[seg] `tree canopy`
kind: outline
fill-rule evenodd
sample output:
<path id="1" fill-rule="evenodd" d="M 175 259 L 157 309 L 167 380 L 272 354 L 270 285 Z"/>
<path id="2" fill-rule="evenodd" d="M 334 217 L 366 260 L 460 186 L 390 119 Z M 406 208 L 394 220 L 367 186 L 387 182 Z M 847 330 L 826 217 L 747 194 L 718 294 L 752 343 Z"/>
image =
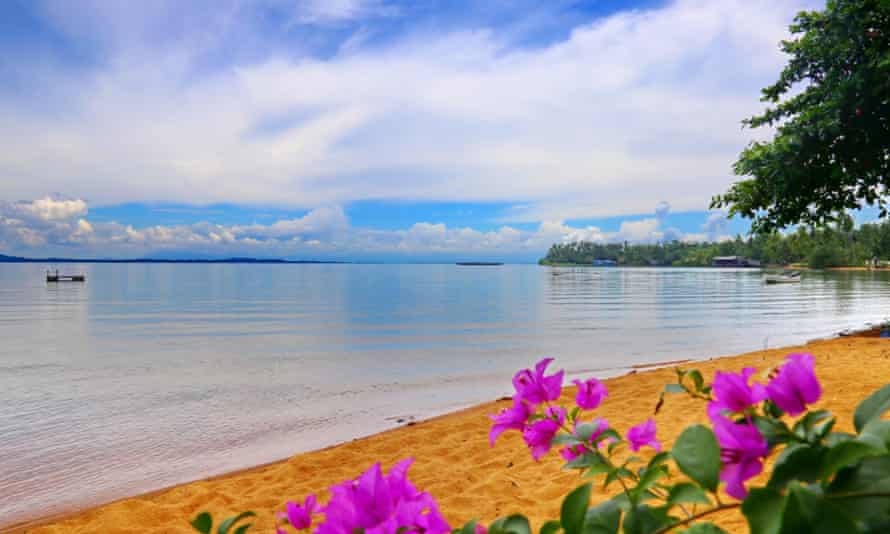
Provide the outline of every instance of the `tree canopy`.
<path id="1" fill-rule="evenodd" d="M 583 242 L 554 244 L 540 264 L 572 264 L 589 265 L 595 260 L 613 260 L 620 265 L 638 266 L 655 265 L 688 266 L 710 266 L 714 256 L 743 256 L 758 260 L 765 264 L 783 265 L 802 262 L 814 268 L 849 266 L 863 266 L 875 259 L 885 262 L 890 259 L 890 221 L 864 224 L 855 229 L 852 217 L 843 214 L 837 223 L 818 227 L 797 226 L 796 231 L 785 234 L 777 232 L 755 234 L 745 239 L 739 237 L 717 243 L 686 243 L 677 241 L 653 244 L 614 244 Z"/>
<path id="2" fill-rule="evenodd" d="M 752 142 L 741 154 L 734 166 L 736 175 L 751 177 L 735 183 L 725 194 L 714 197 L 711 208 L 729 208 L 730 215 L 739 215 L 752 219 L 752 232 L 768 232 L 798 223 L 820 225 L 837 219 L 838 213 L 868 205 L 878 205 L 881 218 L 888 214 L 887 196 L 890 185 L 890 0 L 828 0 L 825 10 L 799 13 L 790 29 L 794 38 L 782 42 L 781 47 L 791 58 L 776 82 L 763 90 L 762 100 L 771 104 L 764 113 L 742 122 L 749 127 L 775 126 L 776 132 L 771 142 Z"/>

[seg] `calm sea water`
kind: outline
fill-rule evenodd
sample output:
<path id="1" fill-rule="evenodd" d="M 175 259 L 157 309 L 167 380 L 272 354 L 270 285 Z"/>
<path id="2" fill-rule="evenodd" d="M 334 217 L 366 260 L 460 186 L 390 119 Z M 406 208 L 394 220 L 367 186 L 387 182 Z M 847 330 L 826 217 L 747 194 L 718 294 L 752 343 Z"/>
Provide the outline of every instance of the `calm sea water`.
<path id="1" fill-rule="evenodd" d="M 801 285 L 765 286 L 760 272 L 747 270 L 542 268 L 537 266 L 465 267 L 446 265 L 67 265 L 63 271 L 87 273 L 86 284 L 45 284 L 42 265 L 0 265 L 0 526 L 257 464 L 395 426 L 401 420 L 429 415 L 507 394 L 512 373 L 546 355 L 571 372 L 608 376 L 634 364 L 729 354 L 801 342 L 890 317 L 890 277 L 885 273 L 806 273 Z"/>

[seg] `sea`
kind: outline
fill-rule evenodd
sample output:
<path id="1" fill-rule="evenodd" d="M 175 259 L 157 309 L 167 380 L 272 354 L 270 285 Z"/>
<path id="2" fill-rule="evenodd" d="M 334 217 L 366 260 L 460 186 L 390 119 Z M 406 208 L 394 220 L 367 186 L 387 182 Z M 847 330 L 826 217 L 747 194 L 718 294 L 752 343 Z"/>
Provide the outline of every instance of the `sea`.
<path id="1" fill-rule="evenodd" d="M 890 319 L 890 274 L 883 272 L 806 272 L 800 284 L 766 285 L 759 270 L 661 268 L 328 264 L 64 264 L 63 273 L 85 273 L 86 283 L 45 283 L 43 264 L 0 264 L 0 527 L 288 457 L 509 394 L 512 373 L 548 356 L 572 376 L 614 376 L 631 368 L 673 360 L 706 358 L 799 343 Z"/>

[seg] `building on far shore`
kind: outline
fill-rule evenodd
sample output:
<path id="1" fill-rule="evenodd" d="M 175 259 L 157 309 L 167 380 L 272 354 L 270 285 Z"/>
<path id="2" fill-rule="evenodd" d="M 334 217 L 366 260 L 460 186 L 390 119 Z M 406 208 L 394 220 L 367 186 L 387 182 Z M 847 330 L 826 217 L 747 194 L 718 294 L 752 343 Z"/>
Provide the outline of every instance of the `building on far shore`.
<path id="1" fill-rule="evenodd" d="M 617 261 L 609 259 L 594 259 L 591 264 L 593 266 L 608 266 L 612 267 L 617 266 Z"/>
<path id="2" fill-rule="evenodd" d="M 759 261 L 741 256 L 718 256 L 713 258 L 712 263 L 712 267 L 760 267 L 761 265 Z"/>

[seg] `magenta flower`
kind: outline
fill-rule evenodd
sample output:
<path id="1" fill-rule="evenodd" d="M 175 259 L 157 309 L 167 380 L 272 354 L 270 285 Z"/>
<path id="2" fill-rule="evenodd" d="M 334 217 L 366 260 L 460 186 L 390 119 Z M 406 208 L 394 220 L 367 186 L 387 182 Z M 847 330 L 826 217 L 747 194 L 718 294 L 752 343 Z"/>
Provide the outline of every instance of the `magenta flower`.
<path id="1" fill-rule="evenodd" d="M 579 407 L 583 409 L 592 410 L 596 409 L 608 395 L 606 387 L 602 382 L 594 378 L 585 381 L 575 380 L 572 382 L 577 385 L 578 390 L 576 398 L 576 402 Z"/>
<path id="2" fill-rule="evenodd" d="M 713 386 L 714 400 L 708 404 L 708 412 L 711 417 L 721 416 L 726 411 L 735 413 L 744 411 L 749 407 L 764 400 L 766 396 L 765 389 L 756 385 L 752 387 L 749 383 L 750 378 L 757 370 L 753 368 L 744 368 L 741 373 L 734 373 L 716 372 Z"/>
<path id="3" fill-rule="evenodd" d="M 821 387 L 814 373 L 814 359 L 812 355 L 807 353 L 788 354 L 786 361 L 778 371 L 777 375 L 768 384 L 765 389 L 768 396 L 777 406 L 789 414 L 795 416 L 805 411 L 807 405 L 818 401 L 821 396 Z"/>
<path id="4" fill-rule="evenodd" d="M 559 450 L 560 454 L 566 462 L 570 462 L 576 459 L 584 454 L 585 448 L 583 444 L 576 444 L 576 445 L 565 447 Z"/>
<path id="5" fill-rule="evenodd" d="M 537 461 L 550 450 L 552 440 L 559 430 L 565 419 L 565 410 L 561 407 L 557 406 L 555 407 L 548 407 L 545 413 L 546 417 L 536 421 L 526 428 L 523 433 L 523 437 L 532 454 L 532 457 Z"/>
<path id="6" fill-rule="evenodd" d="M 486 534 L 488 533 L 488 529 L 483 524 L 479 523 L 477 523 L 474 530 L 474 534 Z"/>
<path id="7" fill-rule="evenodd" d="M 512 407 L 501 411 L 498 415 L 489 415 L 493 422 L 490 432 L 490 445 L 493 447 L 497 439 L 502 433 L 508 430 L 524 430 L 528 419 L 532 412 L 527 404 L 516 398 Z"/>
<path id="8" fill-rule="evenodd" d="M 322 510 L 317 503 L 316 496 L 313 494 L 306 497 L 303 506 L 293 502 L 286 502 L 286 513 L 279 513 L 278 517 L 282 519 L 287 519 L 291 526 L 299 530 L 308 529 L 311 525 L 313 515 L 318 513 Z"/>
<path id="9" fill-rule="evenodd" d="M 750 421 L 738 424 L 724 417 L 718 417 L 713 420 L 715 434 L 721 449 L 721 460 L 723 466 L 720 473 L 720 480 L 726 483 L 726 492 L 733 497 L 741 500 L 745 498 L 748 492 L 744 482 L 762 472 L 763 468 L 762 458 L 766 457 L 769 453 L 768 444 L 758 429 Z"/>
<path id="10" fill-rule="evenodd" d="M 380 464 L 376 464 L 357 479 L 346 481 L 330 488 L 331 498 L 324 510 L 325 520 L 316 527 L 314 534 L 351 534 L 357 530 L 362 530 L 367 534 L 425 533 L 430 534 L 447 534 L 452 530 L 439 511 L 436 502 L 428 493 L 418 491 L 407 477 L 407 472 L 413 460 L 409 459 L 396 464 L 384 478 Z"/>
<path id="11" fill-rule="evenodd" d="M 516 391 L 514 399 L 525 400 L 533 405 L 537 405 L 543 402 L 555 400 L 560 397 L 564 371 L 548 376 L 544 375 L 546 368 L 553 359 L 547 357 L 536 364 L 534 373 L 528 369 L 521 370 L 514 375 L 513 384 Z"/>
<path id="12" fill-rule="evenodd" d="M 637 452 L 644 446 L 650 446 L 659 453 L 661 450 L 661 444 L 656 438 L 656 422 L 651 418 L 645 422 L 630 428 L 627 434 L 627 438 L 629 442 L 631 451 Z"/>

